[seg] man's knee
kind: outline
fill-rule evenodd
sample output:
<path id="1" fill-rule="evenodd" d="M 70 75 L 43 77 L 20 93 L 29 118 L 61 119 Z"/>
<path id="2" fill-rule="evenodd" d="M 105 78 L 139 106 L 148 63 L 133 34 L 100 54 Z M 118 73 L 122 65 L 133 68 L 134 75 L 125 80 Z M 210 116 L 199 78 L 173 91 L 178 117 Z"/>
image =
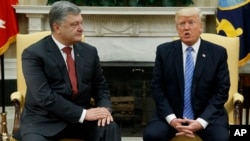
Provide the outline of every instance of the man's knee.
<path id="1" fill-rule="evenodd" d="M 143 132 L 143 140 L 146 141 L 150 141 L 155 140 L 161 138 L 162 134 L 161 136 L 160 133 L 155 130 L 152 130 L 148 128 L 145 128 Z"/>
<path id="2" fill-rule="evenodd" d="M 114 122 L 111 122 L 110 124 L 105 127 L 109 130 L 115 130 L 115 131 L 119 130 L 119 129 L 118 125 Z"/>
<path id="3" fill-rule="evenodd" d="M 46 137 L 39 134 L 33 133 L 29 133 L 24 135 L 23 135 L 21 140 L 26 141 L 48 141 L 49 139 L 50 138 L 46 138 Z"/>

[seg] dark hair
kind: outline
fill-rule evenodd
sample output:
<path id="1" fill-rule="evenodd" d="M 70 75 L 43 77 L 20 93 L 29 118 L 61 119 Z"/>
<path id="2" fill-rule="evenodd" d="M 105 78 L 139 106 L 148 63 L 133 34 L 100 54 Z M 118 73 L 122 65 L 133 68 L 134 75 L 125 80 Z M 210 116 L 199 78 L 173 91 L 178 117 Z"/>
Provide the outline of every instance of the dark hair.
<path id="1" fill-rule="evenodd" d="M 58 1 L 56 2 L 52 5 L 50 10 L 49 13 L 49 24 L 52 32 L 53 30 L 53 25 L 54 23 L 61 24 L 65 17 L 70 14 L 80 14 L 81 10 L 78 6 L 70 2 L 66 1 Z"/>

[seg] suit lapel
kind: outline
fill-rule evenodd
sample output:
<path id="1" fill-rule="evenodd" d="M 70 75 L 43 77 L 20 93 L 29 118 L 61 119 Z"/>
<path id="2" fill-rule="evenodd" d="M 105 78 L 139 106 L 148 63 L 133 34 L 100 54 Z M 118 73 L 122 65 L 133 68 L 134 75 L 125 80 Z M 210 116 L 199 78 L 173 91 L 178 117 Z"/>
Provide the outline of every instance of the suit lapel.
<path id="1" fill-rule="evenodd" d="M 184 91 L 184 78 L 183 63 L 183 56 L 181 42 L 179 39 L 177 42 L 174 42 L 175 51 L 174 52 L 172 58 L 176 58 L 175 61 L 176 62 L 174 67 L 175 67 L 176 72 L 177 74 L 177 78 L 180 86 L 179 86 L 183 97 Z M 182 56 L 180 57 L 175 57 L 177 56 Z"/>
<path id="2" fill-rule="evenodd" d="M 61 72 L 62 76 L 64 79 L 68 87 L 71 89 L 71 84 L 69 79 L 67 67 L 64 60 L 62 55 L 60 51 L 57 46 L 53 40 L 51 36 L 50 36 L 48 40 L 47 39 L 47 44 L 46 49 L 48 52 L 49 56 L 51 59 L 51 60 L 55 62 L 56 65 L 57 63 L 58 69 Z"/>
<path id="3" fill-rule="evenodd" d="M 209 57 L 210 56 L 207 49 L 208 48 L 206 44 L 201 40 L 201 42 L 197 56 L 195 67 L 193 81 L 192 90 L 192 94 L 194 89 L 195 91 L 195 87 L 198 85 L 196 80 L 198 80 L 202 74 L 202 70 L 205 68 L 207 60 Z"/>
<path id="4" fill-rule="evenodd" d="M 82 78 L 83 78 L 82 75 L 84 75 L 84 69 L 85 65 L 83 64 L 85 64 L 87 59 L 84 57 L 88 56 L 84 54 L 87 52 L 82 50 L 84 50 L 84 47 L 79 45 L 77 42 L 74 46 L 74 51 L 75 55 L 74 53 L 75 58 L 76 72 L 78 84 L 79 84 Z"/>

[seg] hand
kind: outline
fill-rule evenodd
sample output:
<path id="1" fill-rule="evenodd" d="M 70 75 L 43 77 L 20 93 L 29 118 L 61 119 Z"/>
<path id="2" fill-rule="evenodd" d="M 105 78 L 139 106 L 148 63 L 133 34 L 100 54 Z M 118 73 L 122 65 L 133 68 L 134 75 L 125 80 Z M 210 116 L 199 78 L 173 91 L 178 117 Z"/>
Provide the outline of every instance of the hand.
<path id="1" fill-rule="evenodd" d="M 184 124 L 185 121 L 184 120 L 180 118 L 175 118 L 177 119 L 173 119 L 170 123 L 170 125 L 174 128 L 179 132 L 178 128 L 175 127 L 178 127 Z"/>
<path id="2" fill-rule="evenodd" d="M 184 135 L 189 137 L 193 137 L 191 138 L 195 137 L 194 134 L 196 132 L 202 129 L 202 125 L 197 121 L 196 120 L 188 119 L 184 118 L 186 119 L 180 119 L 180 121 L 179 122 L 183 124 L 180 125 L 179 123 L 176 127 L 175 125 L 175 129 L 179 132 L 175 134 L 177 135 L 175 136 Z"/>
<path id="3" fill-rule="evenodd" d="M 96 107 L 98 108 L 93 108 L 86 110 L 85 120 L 89 121 L 93 121 L 98 120 L 98 124 L 99 126 L 99 122 L 100 120 L 103 122 L 100 122 L 103 126 L 104 123 L 111 123 L 109 122 L 114 120 L 113 119 L 111 115 L 111 114 L 107 108 L 101 107 Z"/>
<path id="4" fill-rule="evenodd" d="M 113 118 L 111 114 L 105 118 L 99 119 L 98 122 L 98 126 L 104 126 L 110 124 L 111 121 L 112 123 L 113 119 Z"/>

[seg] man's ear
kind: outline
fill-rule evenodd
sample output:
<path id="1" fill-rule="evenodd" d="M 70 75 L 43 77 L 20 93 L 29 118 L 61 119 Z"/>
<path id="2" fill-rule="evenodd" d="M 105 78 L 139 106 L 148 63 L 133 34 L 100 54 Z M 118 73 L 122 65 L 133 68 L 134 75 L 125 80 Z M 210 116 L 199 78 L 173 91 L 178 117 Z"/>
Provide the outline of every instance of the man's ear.
<path id="1" fill-rule="evenodd" d="M 52 27 L 53 29 L 56 33 L 60 33 L 60 26 L 58 24 L 54 23 L 53 23 Z"/>

